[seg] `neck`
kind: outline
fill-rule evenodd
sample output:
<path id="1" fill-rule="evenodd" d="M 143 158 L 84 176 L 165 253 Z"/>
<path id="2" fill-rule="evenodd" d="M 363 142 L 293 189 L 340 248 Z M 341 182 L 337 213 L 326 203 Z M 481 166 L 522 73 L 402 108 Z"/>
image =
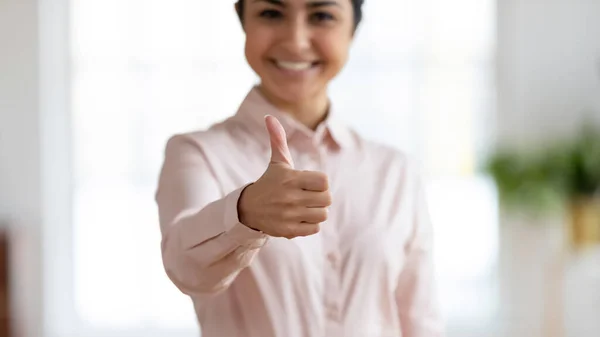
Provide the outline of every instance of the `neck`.
<path id="1" fill-rule="evenodd" d="M 291 115 L 295 119 L 312 130 L 315 130 L 320 123 L 326 118 L 329 106 L 329 102 L 326 91 L 301 102 L 287 102 L 276 97 L 268 92 L 261 86 L 258 88 L 268 101 L 280 110 Z"/>

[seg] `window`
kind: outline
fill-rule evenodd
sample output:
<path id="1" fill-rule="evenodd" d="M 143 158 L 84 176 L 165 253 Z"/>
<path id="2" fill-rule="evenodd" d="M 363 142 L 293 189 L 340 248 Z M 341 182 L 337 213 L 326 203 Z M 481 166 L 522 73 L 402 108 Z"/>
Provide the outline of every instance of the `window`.
<path id="1" fill-rule="evenodd" d="M 73 260 L 69 262 L 74 288 L 56 290 L 70 292 L 74 303 L 72 321 L 86 334 L 119 331 L 118 336 L 145 336 L 144 331 L 164 331 L 165 335 L 198 336 L 192 303 L 172 285 L 163 271 L 160 256 L 160 238 L 154 194 L 166 140 L 173 134 L 206 127 L 233 114 L 257 78 L 246 65 L 243 53 L 243 34 L 232 7 L 234 1 L 164 0 L 70 0 L 71 42 L 72 133 L 74 161 L 73 238 Z M 368 0 L 365 6 L 365 20 L 358 33 L 349 64 L 331 88 L 331 96 L 347 121 L 366 136 L 402 148 L 420 159 L 430 179 L 431 208 L 435 222 L 449 221 L 461 225 L 459 232 L 440 229 L 438 260 L 443 291 L 458 290 L 461 297 L 443 297 L 451 320 L 467 320 L 493 314 L 493 299 L 485 309 L 476 303 L 477 312 L 457 313 L 452 307 L 474 293 L 464 285 L 481 284 L 486 295 L 493 290 L 490 279 L 495 259 L 494 198 L 486 183 L 474 178 L 475 168 L 488 139 L 481 126 L 488 120 L 494 104 L 494 77 L 493 0 L 462 0 L 449 2 L 440 0 Z M 443 200 L 452 199 L 454 189 L 464 190 L 467 198 L 483 196 L 479 214 L 464 222 L 464 204 L 449 207 Z M 476 230 L 483 239 L 476 248 L 481 253 L 476 257 L 453 248 L 453 243 Z M 465 267 L 457 272 L 454 264 L 459 258 Z"/>

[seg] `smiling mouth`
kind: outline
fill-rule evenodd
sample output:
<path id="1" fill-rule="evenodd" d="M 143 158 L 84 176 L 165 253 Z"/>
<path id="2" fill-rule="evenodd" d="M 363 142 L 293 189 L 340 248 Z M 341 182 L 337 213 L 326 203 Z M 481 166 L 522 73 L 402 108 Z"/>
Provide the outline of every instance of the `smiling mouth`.
<path id="1" fill-rule="evenodd" d="M 320 62 L 299 62 L 285 61 L 273 60 L 274 63 L 278 68 L 286 70 L 295 71 L 303 71 L 308 70 L 320 64 Z"/>

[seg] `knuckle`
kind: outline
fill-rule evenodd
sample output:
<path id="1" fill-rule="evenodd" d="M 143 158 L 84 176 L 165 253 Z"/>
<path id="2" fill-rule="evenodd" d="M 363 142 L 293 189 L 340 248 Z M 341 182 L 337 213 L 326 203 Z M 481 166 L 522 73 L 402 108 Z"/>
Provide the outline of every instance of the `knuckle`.
<path id="1" fill-rule="evenodd" d="M 328 181 L 328 176 L 323 172 L 318 171 L 314 173 L 316 174 L 316 176 L 320 179 L 322 180 L 320 181 Z"/>
<path id="2" fill-rule="evenodd" d="M 292 207 L 286 207 L 281 211 L 281 215 L 282 221 L 287 221 L 295 219 L 298 216 Z"/>
<path id="3" fill-rule="evenodd" d="M 290 191 L 285 189 L 281 189 L 274 193 L 271 200 L 272 204 L 275 205 L 278 209 L 283 211 L 288 210 L 292 206 L 296 204 L 296 198 L 293 193 L 290 193 Z"/>
<path id="4" fill-rule="evenodd" d="M 296 197 L 289 193 L 285 193 L 279 198 L 278 202 L 282 204 L 284 207 L 288 208 L 292 206 L 297 205 L 298 201 Z M 286 214 L 290 213 L 290 212 L 287 208 L 284 212 L 284 214 Z"/>
<path id="5" fill-rule="evenodd" d="M 314 225 L 309 228 L 311 229 L 310 232 L 311 234 L 315 234 L 319 233 L 321 228 L 319 223 Z"/>
<path id="6" fill-rule="evenodd" d="M 294 194 L 289 196 L 289 202 L 291 206 L 302 206 L 304 203 L 303 197 L 302 199 L 298 194 Z"/>
<path id="7" fill-rule="evenodd" d="M 318 214 L 318 220 L 319 222 L 323 222 L 327 220 L 328 216 L 328 212 L 326 208 L 323 208 Z"/>
<path id="8" fill-rule="evenodd" d="M 291 186 L 295 185 L 299 177 L 299 173 L 297 171 L 291 170 L 287 170 L 283 175 L 282 177 L 284 186 Z"/>
<path id="9" fill-rule="evenodd" d="M 312 235 L 316 234 L 320 232 L 320 224 L 315 224 L 310 227 L 310 232 L 309 230 L 310 235 Z"/>
<path id="10" fill-rule="evenodd" d="M 301 233 L 298 235 L 304 237 L 316 234 L 320 232 L 320 225 L 318 224 L 304 224 Z"/>
<path id="11" fill-rule="evenodd" d="M 328 189 L 329 187 L 329 181 L 328 177 L 325 173 L 319 172 L 318 171 L 317 176 L 318 182 L 325 188 L 323 189 Z"/>
<path id="12" fill-rule="evenodd" d="M 288 239 L 291 239 L 297 236 L 296 233 L 296 228 L 292 225 L 286 225 L 285 228 L 285 233 L 287 234 L 283 235 Z"/>
<path id="13" fill-rule="evenodd" d="M 324 202 L 326 205 L 327 206 L 331 206 L 333 202 L 331 193 L 327 192 L 329 193 L 326 193 L 324 199 L 325 199 Z"/>

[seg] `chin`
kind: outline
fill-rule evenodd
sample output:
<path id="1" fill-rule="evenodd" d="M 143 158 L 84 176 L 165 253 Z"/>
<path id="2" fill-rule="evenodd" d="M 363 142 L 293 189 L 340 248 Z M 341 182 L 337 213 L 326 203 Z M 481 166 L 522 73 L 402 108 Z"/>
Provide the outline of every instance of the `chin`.
<path id="1" fill-rule="evenodd" d="M 289 103 L 297 103 L 311 99 L 325 92 L 327 88 L 313 85 L 308 85 L 304 83 L 273 83 L 269 85 L 264 82 L 263 86 L 266 91 L 277 99 Z"/>

